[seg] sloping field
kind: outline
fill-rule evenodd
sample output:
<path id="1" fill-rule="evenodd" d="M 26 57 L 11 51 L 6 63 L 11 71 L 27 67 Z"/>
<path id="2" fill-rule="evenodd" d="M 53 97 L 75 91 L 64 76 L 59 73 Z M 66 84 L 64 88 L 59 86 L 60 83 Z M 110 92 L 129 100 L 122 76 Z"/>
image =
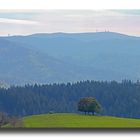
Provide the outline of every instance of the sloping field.
<path id="1" fill-rule="evenodd" d="M 105 116 L 88 116 L 75 114 L 65 113 L 56 113 L 54 114 L 48 114 L 36 115 L 25 117 L 23 119 L 23 127 L 28 128 L 140 128 L 140 119 L 121 118 L 117 117 Z"/>

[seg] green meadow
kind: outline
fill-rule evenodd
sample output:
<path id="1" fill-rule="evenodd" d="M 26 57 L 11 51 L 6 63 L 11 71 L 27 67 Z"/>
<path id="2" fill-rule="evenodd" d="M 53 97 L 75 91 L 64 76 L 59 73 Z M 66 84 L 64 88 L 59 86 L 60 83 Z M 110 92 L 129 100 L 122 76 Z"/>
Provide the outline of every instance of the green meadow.
<path id="1" fill-rule="evenodd" d="M 63 113 L 55 113 L 53 114 L 45 114 L 29 116 L 23 118 L 22 120 L 23 126 L 21 127 L 28 128 L 140 128 L 140 119 L 121 118 L 117 117 L 105 116 L 101 116 L 83 115 L 79 114 Z"/>

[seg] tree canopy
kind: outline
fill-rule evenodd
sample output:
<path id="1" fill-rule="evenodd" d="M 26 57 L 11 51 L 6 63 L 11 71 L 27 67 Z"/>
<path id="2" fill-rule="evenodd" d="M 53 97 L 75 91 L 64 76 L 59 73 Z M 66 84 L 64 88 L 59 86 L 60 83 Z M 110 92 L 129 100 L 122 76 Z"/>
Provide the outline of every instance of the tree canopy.
<path id="1" fill-rule="evenodd" d="M 103 109 L 102 114 L 103 115 L 123 117 L 140 118 L 140 82 L 133 82 L 129 80 L 125 80 L 121 82 L 111 81 L 84 81 L 72 83 L 62 84 L 49 84 L 41 85 L 37 84 L 33 85 L 17 86 L 12 86 L 8 89 L 0 88 L 0 112 L 4 112 L 12 116 L 21 116 L 37 114 L 44 113 L 49 113 L 50 111 L 57 112 L 77 113 L 78 112 L 77 108 L 77 104 L 80 99 L 84 97 L 95 97 L 95 98 L 101 105 Z"/>
<path id="2" fill-rule="evenodd" d="M 97 113 L 99 113 L 101 112 L 101 106 L 98 102 L 94 97 L 85 97 L 81 99 L 80 100 L 78 103 L 78 111 L 81 111 L 86 113 L 84 114 L 88 113 L 89 115 L 90 111 L 94 116 L 95 111 Z"/>

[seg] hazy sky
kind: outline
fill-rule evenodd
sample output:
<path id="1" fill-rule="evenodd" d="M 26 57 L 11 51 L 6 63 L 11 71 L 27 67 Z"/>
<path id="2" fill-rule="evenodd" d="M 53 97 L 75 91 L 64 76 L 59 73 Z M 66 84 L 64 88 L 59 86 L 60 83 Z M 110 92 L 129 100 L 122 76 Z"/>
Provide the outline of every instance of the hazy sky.
<path id="1" fill-rule="evenodd" d="M 58 32 L 88 32 L 103 31 L 108 30 L 112 32 L 118 32 L 126 34 L 140 36 L 140 10 L 23 10 L 19 11 L 13 10 L 6 10 L 2 11 L 1 9 L 0 14 L 0 35 L 18 35 L 29 34 L 45 32 L 47 33 Z"/>

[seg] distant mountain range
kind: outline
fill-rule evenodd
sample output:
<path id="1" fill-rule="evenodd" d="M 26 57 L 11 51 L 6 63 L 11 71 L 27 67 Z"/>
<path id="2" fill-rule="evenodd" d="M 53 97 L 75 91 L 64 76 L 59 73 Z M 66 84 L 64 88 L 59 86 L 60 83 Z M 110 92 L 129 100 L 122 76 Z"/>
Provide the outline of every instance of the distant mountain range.
<path id="1" fill-rule="evenodd" d="M 140 79 L 140 37 L 129 36 L 117 33 L 109 32 L 99 32 L 97 33 L 52 33 L 48 34 L 44 33 L 39 34 L 35 34 L 27 36 L 20 36 L 0 37 L 0 81 L 5 83 L 12 84 L 38 83 L 70 82 L 82 80 L 115 80 L 119 81 L 123 79 L 128 79 L 135 80 Z"/>

